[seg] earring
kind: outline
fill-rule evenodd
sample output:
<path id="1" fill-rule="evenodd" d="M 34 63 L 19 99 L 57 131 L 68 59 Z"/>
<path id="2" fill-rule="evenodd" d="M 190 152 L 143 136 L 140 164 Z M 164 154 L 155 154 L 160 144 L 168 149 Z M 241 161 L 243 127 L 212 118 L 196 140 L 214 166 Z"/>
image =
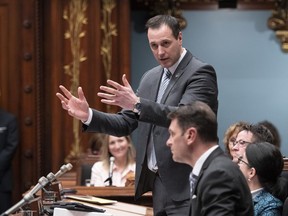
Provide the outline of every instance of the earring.
<path id="1" fill-rule="evenodd" d="M 251 181 L 251 179 L 249 178 L 246 180 Z"/>

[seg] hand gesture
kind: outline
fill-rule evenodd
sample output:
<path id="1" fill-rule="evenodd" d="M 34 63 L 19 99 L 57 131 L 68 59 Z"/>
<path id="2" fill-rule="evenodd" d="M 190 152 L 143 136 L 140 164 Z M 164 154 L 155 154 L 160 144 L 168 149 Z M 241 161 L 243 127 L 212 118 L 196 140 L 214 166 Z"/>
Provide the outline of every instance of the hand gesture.
<path id="1" fill-rule="evenodd" d="M 122 81 L 124 85 L 122 85 L 116 82 L 111 80 L 107 80 L 107 84 L 108 84 L 112 87 L 104 86 L 100 86 L 100 90 L 104 91 L 104 93 L 100 91 L 97 95 L 100 97 L 105 98 L 100 100 L 102 101 L 100 102 L 111 105 L 115 105 L 125 109 L 133 110 L 134 106 L 134 105 L 138 100 L 138 99 L 127 79 L 125 73 L 122 77 Z"/>
<path id="2" fill-rule="evenodd" d="M 87 102 L 82 89 L 81 87 L 78 87 L 78 94 L 79 98 L 77 98 L 70 93 L 64 86 L 60 85 L 59 87 L 63 93 L 65 95 L 61 95 L 63 94 L 57 92 L 56 95 L 60 100 L 62 105 L 62 107 L 63 109 L 68 111 L 68 114 L 75 118 L 80 120 L 84 122 L 87 121 L 89 114 L 89 105 Z"/>

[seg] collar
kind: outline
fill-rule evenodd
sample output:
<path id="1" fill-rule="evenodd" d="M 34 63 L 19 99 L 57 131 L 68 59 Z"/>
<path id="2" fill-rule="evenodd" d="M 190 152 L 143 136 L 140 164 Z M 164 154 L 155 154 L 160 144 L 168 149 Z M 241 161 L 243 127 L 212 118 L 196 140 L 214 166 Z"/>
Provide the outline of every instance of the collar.
<path id="1" fill-rule="evenodd" d="M 174 73 L 176 70 L 178 66 L 184 57 L 186 55 L 187 51 L 184 47 L 183 50 L 183 51 L 180 57 L 176 63 L 167 69 L 173 74 L 174 74 Z"/>
<path id="2" fill-rule="evenodd" d="M 216 145 L 208 149 L 205 153 L 200 156 L 200 157 L 196 162 L 194 167 L 193 168 L 192 173 L 197 176 L 199 176 L 200 170 L 201 170 L 204 163 L 209 156 L 215 149 L 219 147 L 219 145 Z"/>
<path id="3" fill-rule="evenodd" d="M 263 186 L 262 188 L 261 188 L 251 191 L 252 196 L 253 200 L 259 193 L 262 193 L 260 192 L 264 190 Z"/>

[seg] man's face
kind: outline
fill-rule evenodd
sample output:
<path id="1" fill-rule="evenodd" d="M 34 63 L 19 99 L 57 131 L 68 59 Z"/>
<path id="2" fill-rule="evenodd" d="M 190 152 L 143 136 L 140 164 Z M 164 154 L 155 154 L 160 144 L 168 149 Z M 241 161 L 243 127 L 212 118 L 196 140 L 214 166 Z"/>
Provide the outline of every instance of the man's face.
<path id="1" fill-rule="evenodd" d="M 245 152 L 245 148 L 246 150 L 247 145 L 253 142 L 253 134 L 249 131 L 243 130 L 238 133 L 235 143 L 234 141 L 234 145 L 231 150 L 231 154 L 234 162 L 237 162 L 239 157 L 243 157 L 243 156 Z"/>
<path id="2" fill-rule="evenodd" d="M 181 55 L 182 51 L 182 33 L 180 32 L 177 39 L 173 36 L 172 30 L 166 25 L 162 25 L 160 28 L 156 29 L 148 29 L 147 35 L 148 37 L 149 44 L 155 58 L 162 67 L 167 68 L 171 67 L 173 65 L 177 62 Z"/>
<path id="3" fill-rule="evenodd" d="M 174 161 L 182 163 L 185 163 L 186 159 L 187 149 L 187 141 L 185 137 L 186 137 L 184 132 L 184 135 L 183 132 L 180 128 L 178 124 L 178 120 L 177 119 L 173 119 L 170 124 L 169 129 L 170 136 L 166 144 L 170 148 L 173 158 Z"/>

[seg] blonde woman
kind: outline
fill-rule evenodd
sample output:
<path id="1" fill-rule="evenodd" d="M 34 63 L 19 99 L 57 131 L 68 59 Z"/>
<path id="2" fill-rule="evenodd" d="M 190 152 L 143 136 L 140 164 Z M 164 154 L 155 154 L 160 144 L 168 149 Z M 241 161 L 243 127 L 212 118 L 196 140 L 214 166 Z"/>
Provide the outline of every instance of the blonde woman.
<path id="1" fill-rule="evenodd" d="M 106 135 L 106 140 L 102 146 L 100 152 L 100 160 L 93 165 L 91 173 L 91 185 L 98 186 L 109 186 L 110 184 L 113 186 L 124 187 L 128 176 L 135 175 L 135 149 L 129 136 L 118 137 L 110 135 Z M 109 178 L 112 173 L 112 178 Z M 113 163 L 111 165 L 111 158 Z"/>

